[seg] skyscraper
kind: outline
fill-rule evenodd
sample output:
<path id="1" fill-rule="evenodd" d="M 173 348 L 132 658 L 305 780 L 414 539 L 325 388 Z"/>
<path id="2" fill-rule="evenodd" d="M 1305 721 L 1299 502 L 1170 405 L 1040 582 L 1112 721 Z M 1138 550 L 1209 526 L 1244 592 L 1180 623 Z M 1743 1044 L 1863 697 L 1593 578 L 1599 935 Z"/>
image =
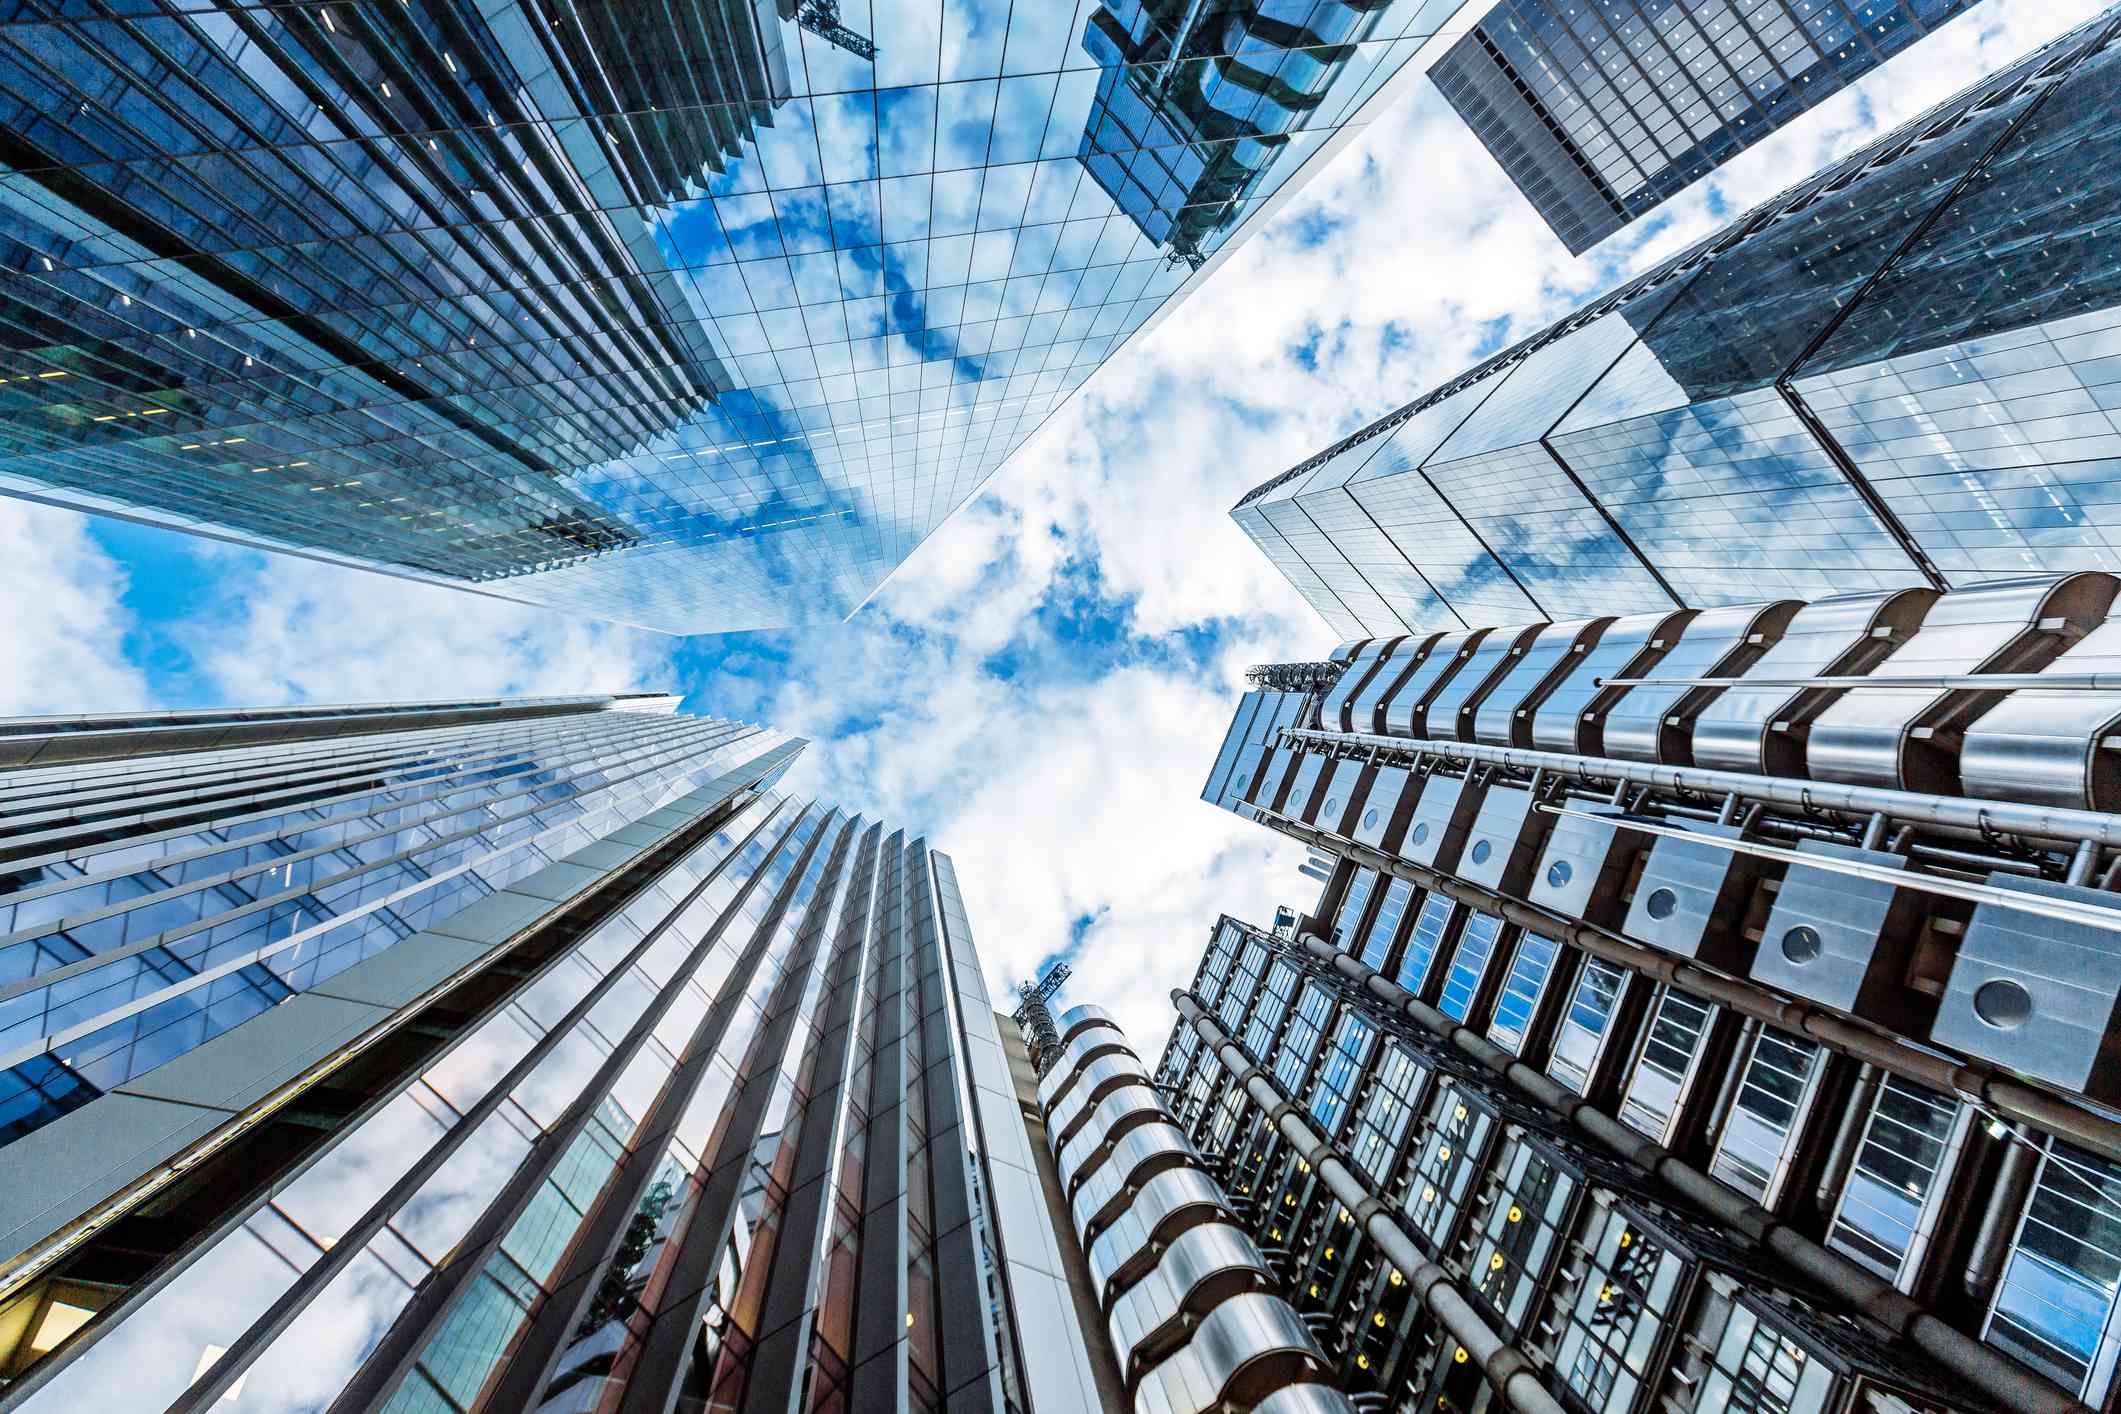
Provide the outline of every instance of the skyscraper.
<path id="1" fill-rule="evenodd" d="M 0 149 L 10 170 L 1 305 L 10 333 L 0 385 L 0 488 L 680 633 L 846 616 L 1116 348 L 1158 314 L 1354 121 L 1460 5 L 1408 0 L 1279 6 L 892 0 L 711 0 L 672 9 L 618 3 L 142 6 L 31 4 L 0 27 Z"/>
<path id="2" fill-rule="evenodd" d="M 2112 752 L 2121 706 L 2109 675 L 2121 579 L 2082 572 L 1936 591 L 1924 587 L 1728 609 L 1358 641 L 1319 661 L 1259 667 L 1210 771 L 1203 798 L 1310 847 L 1318 902 L 1269 929 L 1216 920 L 1154 1081 L 1246 1230 L 1348 1390 L 1406 1408 L 1600 1411 L 2111 1410 L 2121 1406 L 2121 1128 L 2120 814 Z"/>
<path id="3" fill-rule="evenodd" d="M 2019 574 L 2114 567 L 2112 472 L 2121 444 L 2111 417 L 2121 342 L 2121 52 L 2114 45 L 2121 12 L 2108 11 L 1563 320 L 1254 489 L 1233 515 L 1335 629 L 1350 637 L 1693 609 L 1909 587 L 1938 590 Z"/>
<path id="4" fill-rule="evenodd" d="M 0 1403 L 25 1409 L 942 1410 L 1092 1411 L 1099 1398 L 951 861 L 917 837 L 774 788 L 803 743 L 744 724 L 676 715 L 672 697 L 587 697 L 0 722 L 6 1079 L 0 1150 Z"/>
<path id="5" fill-rule="evenodd" d="M 1669 0 L 1574 6 L 1561 0 L 1500 0 L 1428 70 L 1445 97 L 1572 253 L 1582 253 L 1968 8 L 1973 0 L 1776 0 L 1744 6 Z"/>

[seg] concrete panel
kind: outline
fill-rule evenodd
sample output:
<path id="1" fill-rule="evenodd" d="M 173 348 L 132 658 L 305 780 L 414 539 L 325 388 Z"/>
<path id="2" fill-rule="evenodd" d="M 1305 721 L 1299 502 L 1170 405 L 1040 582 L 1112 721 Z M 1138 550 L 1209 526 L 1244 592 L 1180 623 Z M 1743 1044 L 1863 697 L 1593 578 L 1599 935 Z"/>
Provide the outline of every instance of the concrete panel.
<path id="1" fill-rule="evenodd" d="M 105 1095 L 0 1149 L 0 1253 L 10 1258 L 230 1118 L 224 1112 L 121 1094 Z"/>
<path id="2" fill-rule="evenodd" d="M 399 942 L 308 990 L 308 995 L 327 996 L 392 1008 L 405 1004 L 459 969 L 485 955 L 493 947 L 426 931 Z"/>
<path id="3" fill-rule="evenodd" d="M 390 1008 L 304 992 L 128 1082 L 118 1092 L 237 1111 L 243 1109 L 298 1072 L 389 1014 Z"/>
<path id="4" fill-rule="evenodd" d="M 522 930 L 527 924 L 552 908 L 551 901 L 524 894 L 514 889 L 508 889 L 485 897 L 430 925 L 427 931 L 485 945 L 501 942 Z"/>

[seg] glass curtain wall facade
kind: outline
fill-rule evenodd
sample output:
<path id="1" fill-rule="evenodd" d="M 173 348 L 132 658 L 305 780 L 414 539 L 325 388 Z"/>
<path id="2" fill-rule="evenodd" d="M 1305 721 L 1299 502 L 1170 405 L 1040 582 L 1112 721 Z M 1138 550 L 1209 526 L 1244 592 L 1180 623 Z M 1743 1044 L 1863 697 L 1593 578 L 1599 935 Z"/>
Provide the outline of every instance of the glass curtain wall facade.
<path id="1" fill-rule="evenodd" d="M 1653 0 L 1574 6 L 1560 0 L 1502 0 L 1428 70 L 1444 96 L 1571 252 L 1582 253 L 1968 8 L 1974 0 L 1779 0 L 1750 4 Z"/>
<path id="2" fill-rule="evenodd" d="M 1326 881 L 1313 910 L 1270 932 L 1225 917 L 1215 927 L 1155 1080 L 1252 1225 L 1255 1240 L 1283 1247 L 1282 1289 L 1328 1341 L 1346 1388 L 1417 1408 L 1481 1408 L 1485 1337 L 1516 1349 L 1569 1411 L 2121 1408 L 2121 1092 L 2117 794 L 2100 776 L 2121 700 L 2086 688 L 2082 670 L 2114 650 L 2115 579 L 2079 574 L 1704 613 L 1549 626 L 1566 634 L 1415 635 L 1343 645 L 1329 661 L 1258 668 L 1211 769 L 1202 799 L 1308 846 Z M 1432 1263 L 1485 1326 L 1477 1339 L 1445 1308 L 1409 1304 L 1435 1277 L 1409 1263 Z M 2040 691 L 1981 689 L 1996 664 Z M 1463 638 L 1520 645 L 1487 657 Z"/>
<path id="3" fill-rule="evenodd" d="M 1098 1406 L 951 860 L 905 832 L 776 788 L 804 743 L 766 728 L 675 714 L 676 699 L 644 696 L 178 715 L 162 719 L 27 719 L 1 724 L 8 1085 L 0 1176 L 0 1404 L 28 1410 L 1091 1410 Z"/>
<path id="4" fill-rule="evenodd" d="M 2121 323 L 2121 54 L 2112 10 L 1772 201 L 1574 315 L 1253 490 L 1232 515 L 1336 630 L 1354 637 L 1715 606 L 1912 586 L 1940 589 L 2018 574 L 2115 568 L 2112 468 L 2121 446 L 2111 420 Z"/>
<path id="5" fill-rule="evenodd" d="M 1459 9 L 1459 0 L 1224 0 L 1187 4 L 1110 0 L 694 0 L 664 8 L 591 0 L 545 7 L 446 0 L 272 5 L 103 0 L 21 5 L 0 30 L 0 330 L 0 490 L 153 520 L 682 633 L 846 616 L 1104 360 L 1180 292 L 1341 129 L 1365 120 L 1381 88 Z"/>

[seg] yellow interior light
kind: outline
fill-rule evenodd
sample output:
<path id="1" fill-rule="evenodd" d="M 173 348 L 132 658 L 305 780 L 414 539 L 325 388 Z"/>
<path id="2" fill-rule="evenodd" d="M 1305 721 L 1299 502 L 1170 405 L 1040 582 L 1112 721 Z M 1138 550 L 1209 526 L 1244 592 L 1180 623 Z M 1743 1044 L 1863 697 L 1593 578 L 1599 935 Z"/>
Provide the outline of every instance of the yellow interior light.
<path id="1" fill-rule="evenodd" d="M 1335 1255 L 1335 1248 L 1329 1247 L 1324 1250 L 1324 1256 L 1327 1260 L 1331 1260 Z"/>
<path id="2" fill-rule="evenodd" d="M 1453 1357 L 1454 1363 L 1464 1364 L 1468 1357 L 1468 1353 L 1462 1345 L 1454 1349 Z"/>
<path id="3" fill-rule="evenodd" d="M 1386 1318 L 1382 1310 L 1373 1314 L 1373 1324 L 1381 1328 L 1386 1324 Z"/>
<path id="4" fill-rule="evenodd" d="M 1518 1206 L 1512 1205 L 1508 1211 L 1507 1216 L 1507 1222 L 1514 1224 L 1520 1222 L 1522 1218 L 1522 1209 Z"/>
<path id="5" fill-rule="evenodd" d="M 1632 1244 L 1632 1235 L 1630 1231 L 1623 1230 L 1620 1234 L 1618 1240 L 1618 1246 L 1624 1249 Z"/>
<path id="6" fill-rule="evenodd" d="M 1358 1354 L 1357 1365 L 1359 1369 L 1367 1370 L 1370 1366 L 1366 1355 Z"/>
<path id="7" fill-rule="evenodd" d="M 1308 1289 L 1309 1295 L 1315 1299 L 1320 1295 L 1319 1286 L 1315 1283 L 1311 1283 Z"/>
<path id="8" fill-rule="evenodd" d="M 1500 1270 L 1504 1265 L 1504 1258 L 1499 1252 L 1491 1257 L 1490 1266 L 1490 1270 Z"/>
<path id="9" fill-rule="evenodd" d="M 1397 1286 L 1403 1284 L 1403 1276 L 1398 1270 L 1394 1269 L 1390 1272 L 1389 1279 L 1392 1285 Z"/>

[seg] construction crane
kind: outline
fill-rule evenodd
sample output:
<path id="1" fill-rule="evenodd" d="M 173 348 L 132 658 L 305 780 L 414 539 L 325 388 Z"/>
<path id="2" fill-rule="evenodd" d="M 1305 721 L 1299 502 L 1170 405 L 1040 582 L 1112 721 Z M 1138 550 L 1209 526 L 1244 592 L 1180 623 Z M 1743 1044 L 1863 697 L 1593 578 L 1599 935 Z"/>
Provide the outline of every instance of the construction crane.
<path id="1" fill-rule="evenodd" d="M 1047 1001 L 1072 974 L 1072 969 L 1066 962 L 1054 964 L 1037 982 L 1026 978 L 1015 986 L 1020 1003 L 1011 1016 L 1025 1036 L 1027 1049 L 1035 1073 L 1043 1075 L 1059 1049 L 1059 1034 Z"/>
<path id="2" fill-rule="evenodd" d="M 846 27 L 841 21 L 838 0 L 799 0 L 795 20 L 800 27 L 865 60 L 874 61 L 878 48 L 872 40 Z"/>

